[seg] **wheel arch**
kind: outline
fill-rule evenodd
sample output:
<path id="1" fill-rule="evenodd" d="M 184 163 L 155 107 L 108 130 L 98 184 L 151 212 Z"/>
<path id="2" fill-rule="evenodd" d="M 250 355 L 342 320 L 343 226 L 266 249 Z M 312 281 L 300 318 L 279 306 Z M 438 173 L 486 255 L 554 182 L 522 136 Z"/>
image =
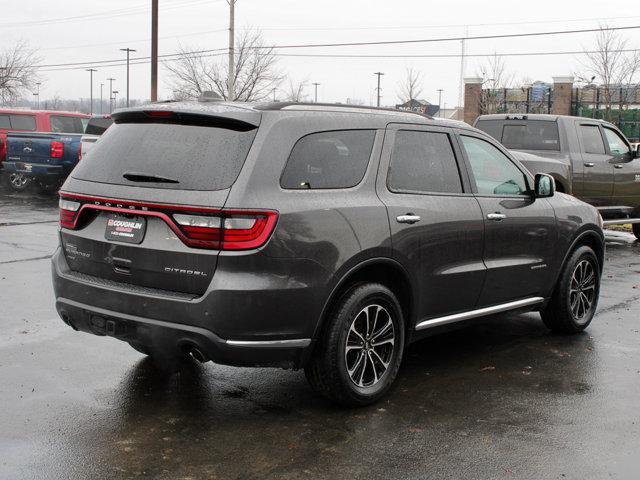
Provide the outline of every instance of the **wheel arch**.
<path id="1" fill-rule="evenodd" d="M 364 260 L 347 271 L 334 286 L 323 307 L 317 323 L 313 338 L 317 340 L 326 322 L 326 318 L 333 306 L 349 288 L 361 283 L 370 282 L 379 283 L 386 286 L 396 295 L 403 311 L 406 329 L 406 338 L 409 339 L 415 322 L 415 301 L 416 297 L 409 274 L 405 268 L 396 260 L 386 257 L 380 257 Z"/>
<path id="2" fill-rule="evenodd" d="M 560 274 L 572 252 L 576 250 L 579 247 L 584 245 L 592 248 L 596 255 L 600 269 L 600 273 L 602 273 L 604 265 L 604 260 L 605 244 L 603 235 L 597 231 L 589 228 L 581 232 L 576 236 L 567 250 L 562 261 L 561 266 L 556 277 L 556 284 Z"/>

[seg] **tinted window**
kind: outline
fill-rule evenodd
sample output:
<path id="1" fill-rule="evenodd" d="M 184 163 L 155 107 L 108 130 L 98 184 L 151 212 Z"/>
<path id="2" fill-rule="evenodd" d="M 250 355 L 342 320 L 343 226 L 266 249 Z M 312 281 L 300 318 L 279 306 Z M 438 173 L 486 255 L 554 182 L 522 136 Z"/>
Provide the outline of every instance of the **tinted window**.
<path id="1" fill-rule="evenodd" d="M 11 127 L 11 125 L 10 120 L 8 115 L 0 115 L 0 129 L 10 129 Z"/>
<path id="2" fill-rule="evenodd" d="M 630 149 L 629 145 L 622 139 L 618 133 L 611 129 L 605 127 L 604 130 L 605 136 L 609 147 L 609 151 L 614 155 L 621 155 L 627 153 L 629 153 Z"/>
<path id="3" fill-rule="evenodd" d="M 507 149 L 534 150 L 546 150 L 559 151 L 560 149 L 558 126 L 556 122 L 550 121 L 536 121 L 532 120 L 522 124 L 510 124 L 506 122 L 503 129 L 501 142 Z"/>
<path id="4" fill-rule="evenodd" d="M 98 117 L 94 117 L 89 120 L 84 133 L 94 135 L 102 135 L 104 132 L 113 122 L 112 118 Z"/>
<path id="5" fill-rule="evenodd" d="M 497 148 L 488 142 L 478 138 L 465 136 L 460 137 L 470 163 L 472 172 L 475 179 L 479 194 L 492 195 L 522 195 L 527 193 L 528 189 L 525 176 L 515 164 Z"/>
<path id="6" fill-rule="evenodd" d="M 580 125 L 580 130 L 583 142 L 584 149 L 584 153 L 604 154 L 605 150 L 603 140 L 600 131 L 599 127 L 595 125 Z"/>
<path id="7" fill-rule="evenodd" d="M 502 133 L 502 129 L 505 122 L 504 120 L 480 120 L 475 124 L 476 128 L 480 129 L 494 138 L 499 141 L 501 141 Z"/>
<path id="8" fill-rule="evenodd" d="M 391 191 L 416 192 L 462 193 L 462 187 L 457 164 L 448 134 L 444 133 L 413 131 L 404 131 L 396 132 L 391 162 L 388 184 Z"/>
<path id="9" fill-rule="evenodd" d="M 84 129 L 82 121 L 80 117 L 62 116 L 58 116 L 52 115 L 50 118 L 51 127 L 51 131 L 55 133 L 84 133 Z"/>
<path id="10" fill-rule="evenodd" d="M 112 184 L 135 185 L 143 187 L 194 190 L 219 190 L 229 188 L 235 181 L 243 165 L 255 136 L 256 130 L 240 131 L 217 127 L 170 124 L 151 124 L 122 123 L 112 125 L 92 148 L 91 154 L 81 161 L 71 175 L 80 179 Z M 125 172 L 158 176 L 179 181 L 179 183 L 135 182 L 122 178 Z"/>
<path id="11" fill-rule="evenodd" d="M 308 135 L 300 139 L 293 148 L 288 160 L 281 178 L 281 186 L 286 189 L 298 189 L 347 188 L 357 185 L 362 179 L 365 173 L 371 153 L 375 136 L 375 130 L 346 130 L 340 131 L 322 132 Z"/>
<path id="12" fill-rule="evenodd" d="M 10 115 L 11 124 L 11 128 L 15 130 L 32 131 L 36 131 L 36 124 L 35 117 L 31 115 Z"/>

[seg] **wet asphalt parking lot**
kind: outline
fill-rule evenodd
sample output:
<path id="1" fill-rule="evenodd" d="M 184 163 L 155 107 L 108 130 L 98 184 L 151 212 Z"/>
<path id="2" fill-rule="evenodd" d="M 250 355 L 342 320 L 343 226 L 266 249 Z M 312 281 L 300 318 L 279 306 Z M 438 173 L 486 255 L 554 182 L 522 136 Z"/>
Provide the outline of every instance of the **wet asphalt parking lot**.
<path id="1" fill-rule="evenodd" d="M 630 234 L 609 232 L 599 311 L 590 328 L 579 336 L 549 334 L 536 314 L 505 315 L 474 322 L 465 328 L 413 344 L 408 350 L 395 387 L 381 403 L 362 409 L 341 409 L 312 394 L 303 373 L 268 369 L 244 369 L 188 362 L 170 370 L 158 367 L 124 343 L 72 331 L 56 315 L 50 277 L 50 258 L 57 245 L 57 199 L 32 193 L 15 194 L 0 189 L 0 479 L 97 479 L 105 478 L 194 479 L 536 479 L 640 479 L 640 244 Z"/>

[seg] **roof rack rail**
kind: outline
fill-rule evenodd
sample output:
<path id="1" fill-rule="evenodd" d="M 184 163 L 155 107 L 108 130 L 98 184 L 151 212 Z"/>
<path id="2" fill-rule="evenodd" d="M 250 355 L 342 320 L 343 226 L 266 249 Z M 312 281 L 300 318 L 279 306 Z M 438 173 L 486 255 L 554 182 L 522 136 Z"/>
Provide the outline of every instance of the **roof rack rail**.
<path id="1" fill-rule="evenodd" d="M 367 110 L 381 112 L 388 112 L 398 114 L 404 113 L 418 115 L 424 118 L 432 119 L 432 117 L 426 114 L 409 110 L 403 110 L 391 108 L 360 105 L 356 105 L 337 103 L 326 103 L 304 102 L 269 102 L 254 106 L 258 110 L 265 110 L 269 111 L 274 110 L 282 110 L 288 107 L 320 107 L 335 108 L 354 109 Z"/>

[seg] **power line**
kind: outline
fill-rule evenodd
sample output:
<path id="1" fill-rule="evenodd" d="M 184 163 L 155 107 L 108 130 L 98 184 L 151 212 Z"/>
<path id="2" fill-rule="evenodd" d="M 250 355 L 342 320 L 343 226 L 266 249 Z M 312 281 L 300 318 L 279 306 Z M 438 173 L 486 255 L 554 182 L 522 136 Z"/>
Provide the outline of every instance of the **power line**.
<path id="1" fill-rule="evenodd" d="M 567 30 L 558 31 L 503 34 L 458 37 L 447 37 L 424 39 L 379 41 L 369 42 L 356 42 L 336 43 L 314 44 L 300 44 L 245 47 L 248 49 L 266 49 L 271 50 L 297 48 L 335 47 L 354 46 L 385 45 L 442 42 L 492 39 L 541 36 L 586 33 L 602 31 L 627 30 L 640 28 L 640 25 L 628 26 L 587 29 Z M 37 68 L 49 68 L 82 65 L 104 64 L 117 62 L 121 59 L 113 59 L 109 60 L 95 60 L 80 62 L 76 62 L 57 64 L 36 65 Z M 194 54 L 227 51 L 227 48 L 212 49 L 189 52 L 185 54 Z M 166 57 L 181 56 L 186 53 L 175 53 L 164 55 Z M 131 60 L 147 59 L 150 57 L 138 57 Z"/>

